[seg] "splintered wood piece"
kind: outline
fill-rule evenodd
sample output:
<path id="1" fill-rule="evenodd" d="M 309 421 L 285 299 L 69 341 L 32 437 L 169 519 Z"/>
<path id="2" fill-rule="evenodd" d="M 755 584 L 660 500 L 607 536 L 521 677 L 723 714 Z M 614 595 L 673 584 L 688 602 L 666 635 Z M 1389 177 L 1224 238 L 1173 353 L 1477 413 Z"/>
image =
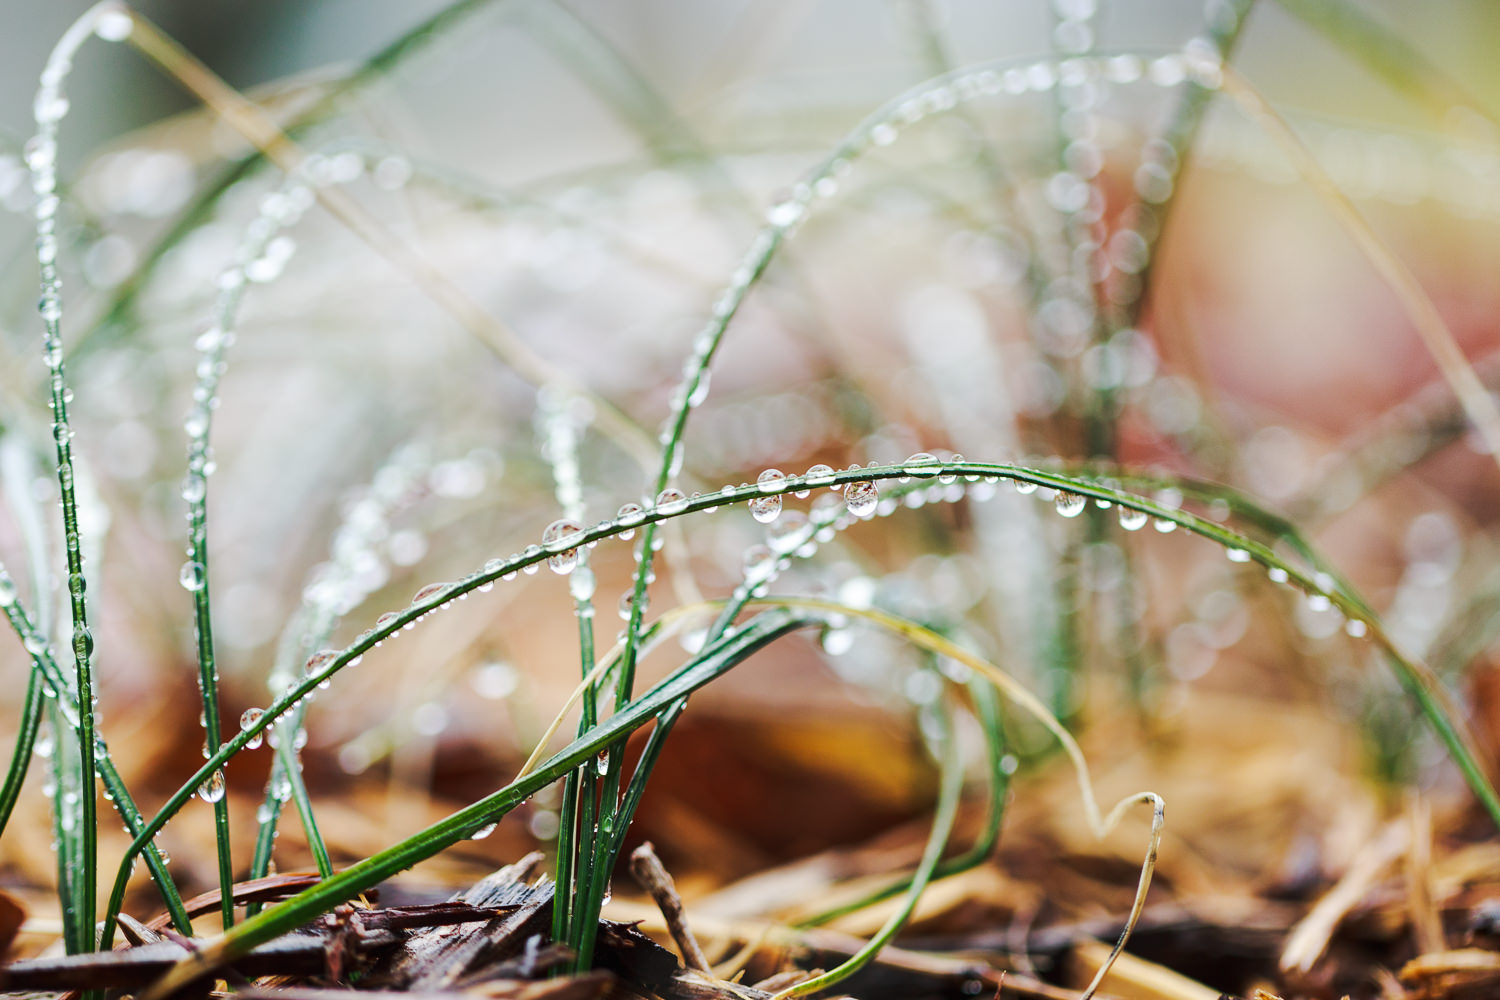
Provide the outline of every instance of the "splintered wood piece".
<path id="1" fill-rule="evenodd" d="M 522 950 L 527 938 L 536 933 L 550 913 L 550 898 L 534 901 L 489 921 L 483 928 L 454 939 L 452 946 L 435 955 L 433 963 L 412 981 L 410 989 L 416 992 L 442 991 L 451 987 L 481 963 L 507 957 Z"/>
<path id="2" fill-rule="evenodd" d="M 544 880 L 534 887 L 521 882 L 534 872 L 543 857 L 540 853 L 532 853 L 514 864 L 501 868 L 445 903 L 435 905 L 442 911 L 486 912 L 486 919 L 503 923 L 505 918 L 523 910 L 527 910 L 526 927 L 543 913 L 548 913 L 554 887 Z M 468 939 L 468 933 L 455 926 L 432 925 L 407 936 L 401 947 L 374 979 L 382 988 L 407 989 L 424 980 L 435 981 L 447 966 L 450 954 Z M 510 953 L 501 948 L 489 954 L 504 959 L 521 948 L 519 943 Z M 454 974 L 451 984 L 471 970 L 465 967 Z M 427 907 L 404 908 L 418 913 Z M 487 931 L 492 936 L 499 928 L 498 924 Z M 526 935 L 522 934 L 516 941 L 524 942 Z"/>

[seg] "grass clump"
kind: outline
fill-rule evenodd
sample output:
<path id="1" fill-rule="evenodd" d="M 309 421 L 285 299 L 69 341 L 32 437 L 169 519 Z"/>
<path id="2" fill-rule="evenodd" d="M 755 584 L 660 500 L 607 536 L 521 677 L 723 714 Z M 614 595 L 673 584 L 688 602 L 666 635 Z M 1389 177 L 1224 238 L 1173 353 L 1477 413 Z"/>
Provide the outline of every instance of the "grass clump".
<path id="1" fill-rule="evenodd" d="M 1084 757 L 1089 733 L 1129 716 L 1142 746 L 1210 665 L 1276 654 L 1333 689 L 1360 663 L 1382 661 L 1400 696 L 1362 675 L 1361 696 L 1426 727 L 1488 822 L 1500 825 L 1491 754 L 1451 680 L 1494 643 L 1493 587 L 1444 605 L 1430 634 L 1381 616 L 1388 580 L 1368 599 L 1324 552 L 1317 521 L 1416 480 L 1412 469 L 1467 421 L 1489 445 L 1500 417 L 1441 308 L 1298 133 L 1231 64 L 1253 15 L 1250 0 L 1212 4 L 1186 44 L 1159 52 L 1106 51 L 1094 5 L 1054 4 L 1050 56 L 961 61 L 941 20 L 922 4 L 901 35 L 918 54 L 919 81 L 841 121 L 837 141 L 789 113 L 771 134 L 761 112 L 725 110 L 725 126 L 684 116 L 606 32 L 557 4 L 491 5 L 473 0 L 447 8 L 356 68 L 279 99 L 247 99 L 136 11 L 108 1 L 80 18 L 47 60 L 25 159 L 40 283 L 46 417 L 15 395 L 0 416 L 13 578 L 0 569 L 0 603 L 26 657 L 15 749 L 0 796 L 0 828 L 14 821 L 33 759 L 47 760 L 61 939 L 70 955 L 114 946 L 140 858 L 177 932 L 196 932 L 162 847 L 195 797 L 211 805 L 218 932 L 142 994 L 162 998 L 428 860 L 478 848 L 518 810 L 552 855 L 551 934 L 580 974 L 592 968 L 612 878 L 691 699 L 777 659 L 820 657 L 909 728 L 934 779 L 931 821 L 912 869 L 800 921 L 809 929 L 894 901 L 872 936 L 829 970 L 775 981 L 776 997 L 822 992 L 867 968 L 912 918 L 931 883 L 994 863 L 1014 770 L 1071 769 L 1084 812 L 1057 821 L 1104 842 L 1132 809 L 1151 816 L 1143 859 L 1109 957 L 1073 986 L 1097 991 L 1146 907 L 1166 820 L 1164 795 L 1132 788 L 1104 809 Z M 1189 161 L 1216 141 L 1214 107 L 1237 108 L 1269 135 L 1395 295 L 1443 381 L 1441 414 L 1410 410 L 1432 433 L 1331 503 L 1279 425 L 1254 427 L 1254 394 L 1228 400 L 1169 317 L 1173 239 L 1216 221 L 1210 199 L 1191 200 Z M 606 107 L 633 153 L 502 182 L 361 127 L 361 116 L 479 28 L 555 59 L 560 74 Z M 157 152 L 197 179 L 144 236 L 88 216 L 124 152 L 68 178 L 57 170 L 66 78 L 93 38 L 133 47 L 207 105 Z M 138 552 L 185 541 L 173 621 L 190 621 L 203 756 L 136 797 L 96 715 L 96 670 L 109 650 L 149 647 L 148 629 L 91 625 L 159 567 Z M 465 713 L 457 675 L 519 703 L 523 681 L 493 650 L 510 646 L 568 669 L 523 711 L 488 754 L 485 787 L 442 815 L 389 822 L 401 834 L 356 852 L 330 834 L 327 776 L 303 774 L 313 732 L 325 726 L 345 772 L 420 773 L 433 762 L 412 749 Z M 1412 49 L 1350 7 L 1300 1 L 1281 5 L 1400 87 L 1449 109 L 1462 96 Z M 273 873 L 285 804 L 293 803 L 316 883 L 273 905 L 236 902 L 236 887 Z M 1412 565 L 1483 565 L 1488 535 L 1448 514 L 1413 526 Z M 156 390 L 185 404 L 186 464 L 153 445 L 169 428 L 121 387 L 157 368 Z M 1363 728 L 1387 772 L 1412 775 L 1422 747 L 1412 725 Z M 80 253 L 90 294 L 76 333 L 65 325 L 63 266 Z M 951 850 L 971 775 L 987 798 L 966 851 Z M 129 841 L 101 853 L 100 787 Z M 71 406 L 106 443 L 76 451 Z M 186 536 L 152 521 L 166 506 L 185 511 Z M 98 274 L 109 252 L 130 258 L 122 273 Z M 495 779 L 493 761 L 515 758 L 515 778 Z M 893 309 L 882 286 L 909 285 Z M 1389 456 L 1379 434 L 1361 452 Z"/>

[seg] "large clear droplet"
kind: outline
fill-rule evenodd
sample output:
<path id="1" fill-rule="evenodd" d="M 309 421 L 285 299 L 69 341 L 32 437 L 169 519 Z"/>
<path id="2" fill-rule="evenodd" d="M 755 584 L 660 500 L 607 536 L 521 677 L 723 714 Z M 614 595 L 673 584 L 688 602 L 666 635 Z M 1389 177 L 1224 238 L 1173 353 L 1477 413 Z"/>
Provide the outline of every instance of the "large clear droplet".
<path id="1" fill-rule="evenodd" d="M 1142 511 L 1122 506 L 1119 510 L 1119 524 L 1125 531 L 1136 531 L 1144 527 L 1148 519 L 1148 515 Z"/>
<path id="2" fill-rule="evenodd" d="M 1248 563 L 1251 558 L 1250 553 L 1244 549 L 1236 548 L 1231 548 L 1226 550 L 1226 556 L 1231 563 Z"/>
<path id="3" fill-rule="evenodd" d="M 909 476 L 918 477 L 930 477 L 938 474 L 941 463 L 932 453 L 920 452 L 909 457 L 902 465 L 903 469 Z"/>
<path id="4" fill-rule="evenodd" d="M 1075 518 L 1087 508 L 1087 499 L 1080 495 L 1065 491 L 1057 491 L 1055 498 L 1055 506 L 1058 513 L 1067 518 Z"/>
<path id="5" fill-rule="evenodd" d="M 240 717 L 240 727 L 242 731 L 250 730 L 259 722 L 264 715 L 263 709 L 253 707 L 245 710 Z M 263 731 L 247 741 L 245 745 L 250 749 L 255 749 L 262 745 L 264 737 Z"/>
<path id="6" fill-rule="evenodd" d="M 445 591 L 452 585 L 447 582 L 437 582 L 426 585 L 416 592 L 412 599 L 412 604 L 420 604 L 425 602 Z"/>
<path id="7" fill-rule="evenodd" d="M 1024 495 L 1028 495 L 1036 492 L 1038 488 L 1038 484 L 1033 482 L 1021 480 L 1015 480 L 1014 487 L 1017 493 Z"/>
<path id="8" fill-rule="evenodd" d="M 596 579 L 593 571 L 585 565 L 576 569 L 569 577 L 569 586 L 570 594 L 574 600 L 581 603 L 592 600 L 596 587 Z"/>
<path id="9" fill-rule="evenodd" d="M 767 529 L 767 543 L 778 554 L 787 554 L 797 549 L 808 537 L 809 518 L 800 511 L 793 510 L 786 513 Z"/>
<path id="10" fill-rule="evenodd" d="M 319 674 L 333 662 L 338 655 L 336 651 L 330 649 L 326 649 L 315 653 L 309 657 L 304 666 L 304 672 L 306 676 L 311 677 Z"/>
<path id="11" fill-rule="evenodd" d="M 644 519 L 644 510 L 639 504 L 627 502 L 621 506 L 617 512 L 616 519 L 620 525 L 631 526 L 638 524 Z M 623 540 L 630 540 L 636 534 L 632 526 L 630 530 L 622 531 L 619 536 Z"/>
<path id="12" fill-rule="evenodd" d="M 224 772 L 220 769 L 215 771 L 199 786 L 198 793 L 200 798 L 209 803 L 216 803 L 224 798 L 226 787 Z"/>
<path id="13" fill-rule="evenodd" d="M 661 491 L 656 498 L 655 505 L 659 512 L 666 514 L 674 514 L 685 510 L 687 506 L 687 499 L 684 493 L 677 489 L 670 487 Z"/>
<path id="14" fill-rule="evenodd" d="M 783 500 L 781 495 L 755 497 L 750 499 L 747 504 L 755 520 L 761 523 L 770 523 L 776 520 L 783 508 Z"/>
<path id="15" fill-rule="evenodd" d="M 203 564 L 193 560 L 189 560 L 182 565 L 179 574 L 179 582 L 183 588 L 191 592 L 201 591 L 205 585 L 206 573 Z"/>
<path id="16" fill-rule="evenodd" d="M 825 464 L 816 464 L 808 469 L 805 475 L 807 483 L 811 486 L 831 485 L 836 472 L 829 466 Z"/>
<path id="17" fill-rule="evenodd" d="M 545 530 L 542 536 L 542 544 L 549 553 L 547 561 L 550 569 L 559 574 L 569 574 L 578 562 L 578 548 L 568 546 L 568 540 L 582 531 L 581 527 L 577 522 L 564 518 L 552 522 Z"/>
<path id="18" fill-rule="evenodd" d="M 851 514 L 860 517 L 868 516 L 874 512 L 879 502 L 879 493 L 878 488 L 873 481 L 857 481 L 847 485 L 844 491 L 845 503 L 847 508 Z"/>

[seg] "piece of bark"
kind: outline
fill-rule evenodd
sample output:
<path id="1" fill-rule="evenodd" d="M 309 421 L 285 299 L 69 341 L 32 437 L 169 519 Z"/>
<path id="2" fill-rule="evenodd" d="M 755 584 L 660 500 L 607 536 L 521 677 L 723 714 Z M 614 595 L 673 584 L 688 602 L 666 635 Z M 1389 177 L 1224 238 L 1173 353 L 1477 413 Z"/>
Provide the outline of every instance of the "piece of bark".
<path id="1" fill-rule="evenodd" d="M 59 991 L 70 989 L 132 989 L 150 984 L 191 953 L 189 949 L 174 941 L 163 941 L 130 949 L 19 961 L 0 969 L 0 992 L 26 990 Z M 322 935 L 294 932 L 258 947 L 226 968 L 248 978 L 270 975 L 318 975 L 325 967 L 325 939 Z M 361 951 L 371 952 L 391 948 L 399 939 L 393 932 L 379 931 L 360 942 Z"/>
<path id="2" fill-rule="evenodd" d="M 543 923 L 550 915 L 550 897 L 535 900 L 510 912 L 494 918 L 480 929 L 472 930 L 454 940 L 450 946 L 434 956 L 431 964 L 413 979 L 410 989 L 416 992 L 442 991 L 451 987 L 481 964 L 502 959 L 521 951 L 527 939 L 540 930 Z"/>
<path id="3" fill-rule="evenodd" d="M 19 900 L 8 892 L 0 891 L 0 956 L 8 952 L 10 947 L 25 921 L 26 913 Z"/>
<path id="4" fill-rule="evenodd" d="M 535 871 L 543 858 L 538 851 L 500 869 L 454 896 L 441 907 L 468 907 L 475 910 L 502 911 L 511 912 L 534 903 L 550 901 L 553 889 L 549 881 L 530 887 L 523 882 Z M 433 970 L 442 967 L 442 955 L 462 941 L 467 934 L 455 926 L 429 928 L 407 935 L 398 951 L 375 972 L 374 980 L 384 989 L 405 989 Z"/>

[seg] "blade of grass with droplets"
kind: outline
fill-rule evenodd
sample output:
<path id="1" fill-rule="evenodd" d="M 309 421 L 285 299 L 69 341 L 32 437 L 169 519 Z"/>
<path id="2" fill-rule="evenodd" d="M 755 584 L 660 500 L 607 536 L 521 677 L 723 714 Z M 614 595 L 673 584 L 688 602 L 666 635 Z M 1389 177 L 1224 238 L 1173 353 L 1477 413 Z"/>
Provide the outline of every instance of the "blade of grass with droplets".
<path id="1" fill-rule="evenodd" d="M 1151 517 L 1198 535 L 1236 554 L 1236 561 L 1254 561 L 1280 574 L 1280 581 L 1317 597 L 1364 625 L 1368 639 L 1390 654 L 1392 664 L 1425 686 L 1428 673 L 1418 663 L 1403 656 L 1358 594 L 1332 578 L 1286 561 L 1266 543 L 1240 534 L 1214 522 L 1093 479 L 1012 465 L 964 461 L 932 464 L 930 475 L 945 473 L 976 479 L 971 488 L 990 490 L 1002 479 L 1108 503 L 1140 517 L 1141 524 Z M 183 804 L 200 781 L 319 685 L 379 643 L 432 610 L 547 558 L 547 551 L 534 547 L 507 559 L 493 560 L 484 568 L 413 604 L 401 612 L 381 616 L 381 622 L 362 634 L 321 669 L 285 692 L 258 721 L 230 740 L 183 785 L 149 821 L 128 850 L 113 892 L 107 922 L 117 913 L 128 863 L 145 843 Z M 870 494 L 876 482 L 911 478 L 904 463 L 815 475 L 789 476 L 772 491 L 780 495 L 817 487 L 843 487 L 846 504 L 858 494 L 861 514 L 841 514 L 840 524 L 846 526 L 868 516 L 894 512 L 899 507 L 893 500 L 888 511 Z M 653 508 L 626 520 L 608 519 L 568 538 L 568 547 L 582 547 L 642 526 L 769 495 L 759 486 L 737 486 L 685 499 L 667 509 Z M 1448 726 L 1447 744 L 1485 808 L 1500 826 L 1500 804 L 1460 738 L 1461 724 L 1445 719 L 1440 704 L 1425 706 L 1436 729 Z M 898 486 L 892 493 L 930 487 L 950 488 L 931 478 L 911 486 Z M 625 641 L 618 658 L 623 662 Z"/>
<path id="2" fill-rule="evenodd" d="M 59 485 L 78 711 L 76 730 L 79 806 L 77 871 L 70 874 L 74 884 L 76 916 L 85 939 L 72 942 L 72 951 L 93 951 L 97 885 L 97 791 L 94 700 L 91 660 L 94 642 L 89 626 L 70 427 L 67 408 L 72 395 L 67 388 L 61 332 L 61 283 L 57 262 L 57 163 L 59 126 L 69 107 L 61 91 L 78 51 L 112 8 L 102 5 L 92 8 L 70 26 L 49 54 L 33 105 L 36 134 L 28 144 L 26 163 L 38 200 L 35 211 L 36 245 L 41 297 L 38 306 L 43 328 L 43 359 L 47 367 L 57 479 Z"/>
<path id="3" fill-rule="evenodd" d="M 1119 939 L 1083 993 L 1083 1000 L 1091 998 L 1124 948 L 1142 912 L 1153 875 L 1164 822 L 1164 801 L 1154 793 L 1144 792 L 1124 797 L 1106 814 L 1101 813 L 1083 752 L 1069 732 L 1041 701 L 1005 671 L 920 624 L 883 612 L 816 598 L 770 597 L 754 599 L 756 605 L 815 610 L 863 620 L 885 629 L 930 652 L 950 658 L 987 678 L 1015 705 L 1030 714 L 1060 741 L 1074 769 L 1090 831 L 1101 839 L 1114 829 L 1130 806 L 1149 803 L 1153 812 L 1151 832 L 1132 907 Z"/>
<path id="4" fill-rule="evenodd" d="M 34 675 L 39 675 L 52 700 L 56 700 L 64 725 L 54 730 L 60 740 L 63 729 L 73 729 L 78 710 L 77 702 L 50 650 L 18 600 L 14 598 L 0 606 L 10 626 L 30 656 Z M 145 823 L 126 785 L 116 769 L 104 739 L 96 734 L 96 756 L 100 777 L 109 800 L 132 837 L 140 836 Z M 148 842 L 144 846 L 145 859 L 150 873 L 157 885 L 175 928 L 186 935 L 191 933 L 191 925 L 180 895 L 156 847 Z M 0 579 L 10 580 L 1 566 Z"/>
<path id="5" fill-rule="evenodd" d="M 940 786 L 933 822 L 923 853 L 901 904 L 869 941 L 848 959 L 836 967 L 775 994 L 772 1000 L 784 1000 L 821 991 L 845 980 L 873 961 L 907 922 L 938 867 L 954 826 L 963 787 L 963 767 L 950 709 L 940 708 L 934 712 L 939 722 L 938 747 Z"/>
<path id="6" fill-rule="evenodd" d="M 607 815 L 613 810 L 595 802 L 595 765 L 590 762 L 569 773 L 563 787 L 564 798 L 557 839 L 556 888 L 552 918 L 553 940 L 568 944 L 576 955 L 591 954 L 591 944 L 586 952 L 579 941 L 597 921 L 588 919 L 594 874 L 592 863 L 601 837 L 594 816 L 596 809 Z M 555 495 L 564 517 L 544 531 L 543 540 L 580 528 L 586 514 L 578 459 L 579 438 L 587 423 L 578 416 L 581 398 L 547 386 L 537 395 L 538 450 L 552 470 Z M 595 578 L 590 568 L 587 548 L 569 550 L 548 560 L 556 569 L 571 565 L 567 574 L 578 635 L 582 705 L 577 736 L 582 737 L 597 723 L 596 686 L 589 680 L 595 668 L 594 601 Z"/>
<path id="7" fill-rule="evenodd" d="M 1146 175 L 1147 180 L 1163 175 L 1169 186 L 1167 198 L 1157 200 L 1152 185 L 1137 183 L 1137 199 L 1132 212 L 1124 217 L 1133 220 L 1125 231 L 1133 233 L 1142 249 L 1136 294 L 1116 310 L 1113 325 L 1119 328 L 1132 327 L 1138 323 L 1148 295 L 1151 275 L 1156 261 L 1158 247 L 1176 200 L 1178 181 L 1191 157 L 1195 140 L 1215 91 L 1192 78 L 1184 81 L 1176 107 L 1160 138 L 1165 148 L 1148 147 L 1150 151 L 1144 152 L 1137 176 Z M 1221 63 L 1228 64 L 1242 39 L 1245 24 L 1256 0 L 1230 0 L 1204 12 L 1209 18 L 1207 39 Z"/>
<path id="8" fill-rule="evenodd" d="M 325 881 L 235 926 L 178 964 L 159 981 L 139 994 L 140 1000 L 159 1000 L 191 980 L 302 924 L 339 903 L 462 840 L 508 813 L 532 794 L 593 758 L 598 752 L 634 730 L 650 723 L 663 708 L 719 677 L 782 636 L 816 621 L 778 609 L 758 616 L 724 642 L 704 653 L 599 725 L 587 738 L 575 741 L 522 778 L 442 820 L 398 844 L 353 865 Z"/>
<path id="9" fill-rule="evenodd" d="M 283 127 L 288 135 L 299 136 L 334 114 L 343 104 L 366 87 L 382 79 L 415 54 L 454 31 L 482 9 L 491 6 L 520 6 L 507 0 L 458 0 L 427 18 L 371 56 L 348 75 L 331 83 L 315 102 Z M 107 342 L 107 332 L 125 328 L 136 301 L 163 258 L 195 229 L 211 217 L 225 193 L 267 161 L 257 149 L 243 157 L 210 182 L 143 255 L 132 274 L 120 285 L 99 319 L 80 339 L 74 350 L 84 351 Z"/>
<path id="10" fill-rule="evenodd" d="M 653 456 L 648 439 L 637 425 L 611 402 L 593 394 L 573 378 L 571 372 L 535 352 L 510 326 L 478 304 L 469 294 L 406 241 L 398 237 L 354 199 L 327 185 L 314 185 L 309 188 L 326 211 L 367 246 L 405 275 L 426 295 L 526 381 L 539 386 L 553 382 L 592 400 L 599 428 L 646 468 Z M 302 171 L 309 157 L 258 105 L 244 97 L 147 18 L 132 10 L 132 29 L 126 39 L 160 69 L 214 110 L 222 120 L 255 145 L 270 160 L 291 175 Z"/>
<path id="11" fill-rule="evenodd" d="M 976 709 L 976 715 L 985 736 L 986 751 L 985 768 L 988 798 L 987 813 L 978 839 L 962 854 L 940 861 L 931 874 L 934 881 L 970 870 L 988 859 L 998 844 L 1009 786 L 1009 779 L 1003 764 L 1005 750 L 1004 725 L 996 689 L 986 680 L 976 677 L 966 685 Z M 799 928 L 820 926 L 847 914 L 859 911 L 907 890 L 913 883 L 915 875 L 908 875 L 861 897 L 823 910 L 794 922 Z"/>
<path id="12" fill-rule="evenodd" d="M 8 824 L 28 772 L 42 718 L 44 701 L 40 673 L 34 669 L 30 672 L 20 717 L 15 747 L 3 784 L 0 788 L 0 835 Z M 0 586 L 6 585 L 9 581 L 3 581 Z"/>

